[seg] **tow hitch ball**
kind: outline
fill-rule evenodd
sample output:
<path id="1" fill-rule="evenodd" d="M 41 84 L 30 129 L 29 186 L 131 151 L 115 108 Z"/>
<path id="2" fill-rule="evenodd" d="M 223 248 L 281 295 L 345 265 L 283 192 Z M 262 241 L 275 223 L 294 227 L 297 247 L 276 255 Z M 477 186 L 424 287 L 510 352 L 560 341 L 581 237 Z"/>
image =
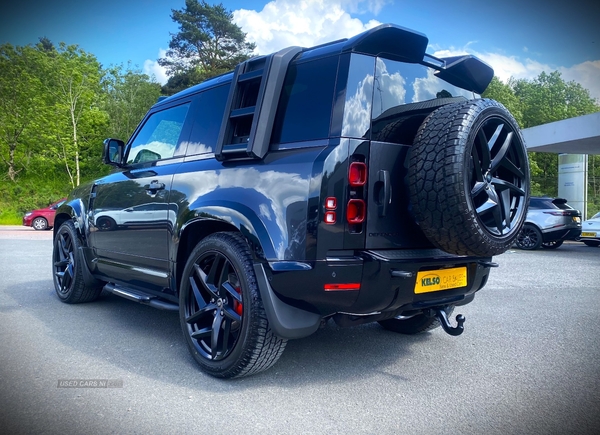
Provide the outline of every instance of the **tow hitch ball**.
<path id="1" fill-rule="evenodd" d="M 465 321 L 465 317 L 461 314 L 457 315 L 455 319 L 457 323 L 456 327 L 452 326 L 450 323 L 445 310 L 438 308 L 431 310 L 438 319 L 441 325 L 445 332 L 453 336 L 457 336 L 463 333 L 464 329 L 463 325 Z"/>

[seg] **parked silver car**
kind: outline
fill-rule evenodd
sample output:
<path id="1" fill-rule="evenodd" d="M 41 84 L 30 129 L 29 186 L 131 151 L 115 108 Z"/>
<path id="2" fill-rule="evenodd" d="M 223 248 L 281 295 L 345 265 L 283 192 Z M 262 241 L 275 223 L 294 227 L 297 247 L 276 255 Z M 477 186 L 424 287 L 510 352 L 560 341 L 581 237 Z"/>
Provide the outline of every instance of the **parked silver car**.
<path id="1" fill-rule="evenodd" d="M 580 211 L 573 208 L 567 204 L 567 200 L 562 198 L 538 197 L 531 197 L 529 205 L 529 209 L 524 226 L 516 241 L 516 246 L 521 249 L 532 250 L 540 248 L 555 249 L 561 246 L 565 240 L 576 240 L 580 235 L 582 230 L 581 215 Z"/>
<path id="2" fill-rule="evenodd" d="M 600 211 L 587 220 L 582 223 L 582 230 L 580 238 L 578 239 L 587 245 L 592 247 L 596 247 L 600 246 Z"/>

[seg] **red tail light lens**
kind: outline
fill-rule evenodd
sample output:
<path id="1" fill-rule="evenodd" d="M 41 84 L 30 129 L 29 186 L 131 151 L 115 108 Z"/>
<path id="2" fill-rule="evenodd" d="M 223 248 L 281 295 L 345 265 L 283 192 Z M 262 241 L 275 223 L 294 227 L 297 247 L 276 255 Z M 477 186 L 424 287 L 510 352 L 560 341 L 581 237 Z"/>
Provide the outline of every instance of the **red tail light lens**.
<path id="1" fill-rule="evenodd" d="M 366 208 L 364 200 L 360 199 L 351 199 L 347 205 L 346 215 L 348 223 L 353 224 L 359 224 L 363 222 L 365 218 L 366 212 Z"/>
<path id="2" fill-rule="evenodd" d="M 544 214 L 550 214 L 556 216 L 568 216 L 572 213 L 565 211 L 554 211 L 550 212 L 544 212 Z"/>
<path id="3" fill-rule="evenodd" d="M 365 163 L 361 162 L 351 162 L 349 169 L 349 184 L 354 187 L 361 186 L 365 185 L 367 178 L 367 167 Z"/>
<path id="4" fill-rule="evenodd" d="M 341 283 L 337 284 L 325 284 L 324 286 L 324 290 L 327 291 L 353 291 L 360 290 L 360 283 Z"/>

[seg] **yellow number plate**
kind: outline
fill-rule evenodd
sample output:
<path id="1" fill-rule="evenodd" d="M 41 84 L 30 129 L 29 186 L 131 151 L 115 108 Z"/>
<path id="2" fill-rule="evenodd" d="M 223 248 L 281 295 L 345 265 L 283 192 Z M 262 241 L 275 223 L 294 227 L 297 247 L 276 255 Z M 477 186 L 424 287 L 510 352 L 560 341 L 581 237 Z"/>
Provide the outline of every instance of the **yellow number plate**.
<path id="1" fill-rule="evenodd" d="M 467 271 L 465 267 L 418 272 L 415 288 L 415 293 L 417 294 L 463 287 L 467 285 Z"/>
<path id="2" fill-rule="evenodd" d="M 594 232 L 582 232 L 581 235 L 581 237 L 596 237 L 596 233 Z"/>

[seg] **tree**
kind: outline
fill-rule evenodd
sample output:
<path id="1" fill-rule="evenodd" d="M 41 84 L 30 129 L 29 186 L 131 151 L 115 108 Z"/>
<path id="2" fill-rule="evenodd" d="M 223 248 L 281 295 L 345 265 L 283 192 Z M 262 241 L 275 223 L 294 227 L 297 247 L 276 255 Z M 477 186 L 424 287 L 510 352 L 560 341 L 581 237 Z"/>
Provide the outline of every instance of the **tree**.
<path id="1" fill-rule="evenodd" d="M 58 50 L 45 51 L 44 75 L 45 90 L 48 100 L 44 112 L 46 125 L 45 132 L 48 145 L 47 150 L 63 162 L 72 186 L 78 186 L 81 181 L 82 164 L 90 160 L 91 155 L 90 144 L 100 144 L 105 135 L 108 116 L 102 108 L 100 99 L 102 70 L 95 56 L 84 51 L 77 46 L 60 43 Z"/>
<path id="2" fill-rule="evenodd" d="M 521 102 L 523 110 L 523 127 L 526 128 L 592 113 L 600 110 L 594 99 L 590 96 L 589 91 L 576 82 L 565 82 L 557 70 L 548 74 L 543 72 L 533 80 L 515 80 L 512 85 L 515 95 Z"/>
<path id="3" fill-rule="evenodd" d="M 105 73 L 103 82 L 105 94 L 105 109 L 109 117 L 109 136 L 125 140 L 130 137 L 136 127 L 151 106 L 156 103 L 161 91 L 161 86 L 147 75 L 136 69 L 132 69 L 128 62 L 127 67 L 120 65 L 108 69 Z"/>
<path id="4" fill-rule="evenodd" d="M 505 85 L 498 77 L 494 76 L 491 82 L 481 96 L 485 98 L 490 98 L 500 102 L 508 109 L 517 121 L 519 125 L 522 125 L 521 101 L 517 97 L 511 85 L 511 80 Z"/>
<path id="5" fill-rule="evenodd" d="M 11 181 L 15 182 L 18 174 L 23 170 L 26 161 L 28 141 L 27 130 L 31 125 L 38 113 L 37 109 L 40 103 L 39 95 L 41 87 L 40 77 L 36 73 L 39 59 L 35 50 L 31 46 L 15 47 L 10 44 L 5 44 L 0 47 L 0 97 L 0 158 L 6 166 L 6 174 Z"/>
<path id="6" fill-rule="evenodd" d="M 211 7 L 206 1 L 186 0 L 184 9 L 178 10 L 172 9 L 171 19 L 179 25 L 179 32 L 171 35 L 171 40 L 165 57 L 158 60 L 159 64 L 167 68 L 167 72 L 171 77 L 164 90 L 171 93 L 181 89 L 181 86 L 188 86 L 233 69 L 237 64 L 249 58 L 255 48 L 255 44 L 246 42 L 246 34 L 232 21 L 233 17 L 232 13 L 224 7 L 222 3 Z"/>

